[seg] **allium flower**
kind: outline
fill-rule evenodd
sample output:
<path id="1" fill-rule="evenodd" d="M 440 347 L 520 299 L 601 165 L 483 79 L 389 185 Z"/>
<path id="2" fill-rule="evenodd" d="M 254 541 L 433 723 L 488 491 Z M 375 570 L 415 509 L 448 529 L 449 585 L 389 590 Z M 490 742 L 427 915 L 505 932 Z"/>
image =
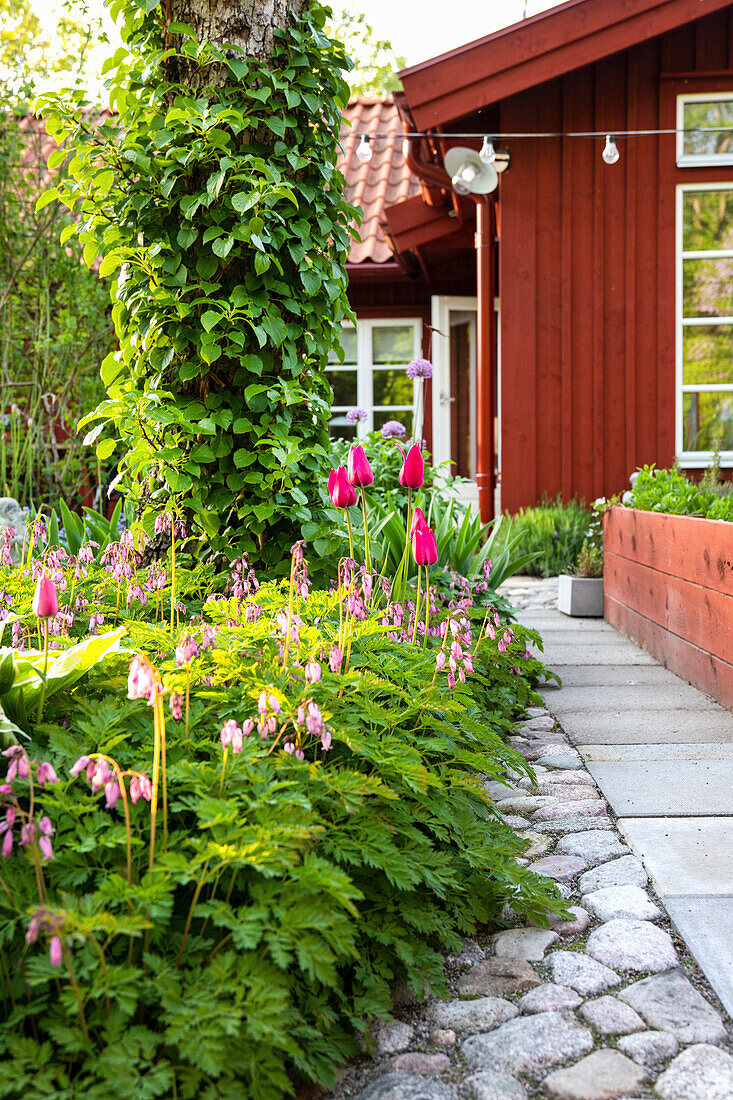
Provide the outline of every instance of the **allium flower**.
<path id="1" fill-rule="evenodd" d="M 418 358 L 410 362 L 406 368 L 406 373 L 408 377 L 412 379 L 417 378 L 423 378 L 428 379 L 432 377 L 433 369 L 432 363 L 428 360 L 424 358 Z"/>
<path id="2" fill-rule="evenodd" d="M 49 956 L 50 964 L 55 967 L 61 965 L 63 954 L 61 941 L 58 935 L 54 935 L 50 940 L 49 951 Z"/>
<path id="3" fill-rule="evenodd" d="M 368 415 L 366 411 L 359 407 L 353 407 L 346 412 L 345 417 L 347 423 L 352 425 L 366 421 Z"/>
<path id="4" fill-rule="evenodd" d="M 406 434 L 406 427 L 398 421 L 394 420 L 386 421 L 381 430 L 382 438 L 386 440 L 391 439 L 399 439 L 404 438 Z"/>
<path id="5" fill-rule="evenodd" d="M 179 643 L 175 650 L 176 661 L 179 667 L 189 664 L 199 653 L 199 647 L 195 639 L 190 635 L 186 635 Z"/>

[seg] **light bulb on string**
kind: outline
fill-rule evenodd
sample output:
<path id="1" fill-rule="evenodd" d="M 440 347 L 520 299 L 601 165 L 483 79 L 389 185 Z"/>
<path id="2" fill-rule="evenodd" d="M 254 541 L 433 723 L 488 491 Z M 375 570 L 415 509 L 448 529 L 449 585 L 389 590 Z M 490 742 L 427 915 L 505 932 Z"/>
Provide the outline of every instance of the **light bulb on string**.
<path id="1" fill-rule="evenodd" d="M 356 157 L 360 162 L 365 163 L 372 159 L 373 152 L 370 141 L 370 137 L 363 133 L 356 151 Z"/>
<path id="2" fill-rule="evenodd" d="M 616 163 L 619 159 L 620 155 L 613 135 L 607 134 L 604 148 L 602 152 L 602 158 L 605 163 L 611 165 Z"/>
<path id="3" fill-rule="evenodd" d="M 492 139 L 487 135 L 484 137 L 482 146 L 479 155 L 480 160 L 485 164 L 493 164 L 496 154 Z"/>

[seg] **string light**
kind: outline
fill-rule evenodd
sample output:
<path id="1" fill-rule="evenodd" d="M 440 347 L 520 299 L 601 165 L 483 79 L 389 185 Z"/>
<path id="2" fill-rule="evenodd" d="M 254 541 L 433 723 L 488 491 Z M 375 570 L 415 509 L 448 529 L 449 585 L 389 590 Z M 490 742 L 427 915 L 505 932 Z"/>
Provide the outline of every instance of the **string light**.
<path id="1" fill-rule="evenodd" d="M 610 136 L 606 130 L 592 131 L 575 131 L 521 132 L 494 134 L 492 139 L 488 139 L 483 132 L 464 133 L 427 131 L 410 131 L 406 132 L 391 130 L 387 131 L 372 131 L 369 135 L 357 132 L 355 136 L 368 143 L 371 137 L 401 142 L 406 138 L 429 138 L 434 140 L 459 139 L 489 140 L 492 145 L 499 140 L 558 138 L 604 139 Z M 733 126 L 719 127 L 691 128 L 669 128 L 615 131 L 614 138 L 628 138 L 648 136 L 702 133 L 706 134 L 719 133 L 728 133 L 733 135 Z"/>
<path id="2" fill-rule="evenodd" d="M 356 157 L 360 162 L 365 163 L 372 159 L 373 151 L 372 149 L 369 135 L 362 134 L 361 139 L 356 151 Z"/>
<path id="3" fill-rule="evenodd" d="M 606 135 L 605 144 L 602 153 L 602 158 L 605 163 L 609 165 L 615 164 L 619 159 L 620 154 L 615 141 L 614 136 L 609 134 L 610 135 Z"/>
<path id="4" fill-rule="evenodd" d="M 478 155 L 481 161 L 485 164 L 493 164 L 496 157 L 496 152 L 491 138 L 488 135 L 484 137 L 481 149 Z"/>

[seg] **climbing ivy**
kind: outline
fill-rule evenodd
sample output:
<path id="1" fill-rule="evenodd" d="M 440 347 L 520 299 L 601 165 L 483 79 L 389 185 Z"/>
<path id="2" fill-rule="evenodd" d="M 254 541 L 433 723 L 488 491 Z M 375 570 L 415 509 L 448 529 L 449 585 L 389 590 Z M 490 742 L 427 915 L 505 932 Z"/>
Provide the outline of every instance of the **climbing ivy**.
<path id="1" fill-rule="evenodd" d="M 246 551 L 266 566 L 276 565 L 304 523 L 318 537 L 318 485 L 328 452 L 326 427 L 332 395 L 324 370 L 348 312 L 345 267 L 355 210 L 344 201 L 344 179 L 336 167 L 341 111 L 349 96 L 340 70 L 350 67 L 341 48 L 322 32 L 326 12 L 315 2 L 285 31 L 275 31 L 275 50 L 268 64 L 247 58 L 241 48 L 198 40 L 188 24 L 167 22 L 162 0 L 114 0 L 108 5 L 120 24 L 124 44 L 105 65 L 113 115 L 100 117 L 79 92 L 40 96 L 36 107 L 59 146 L 48 162 L 53 169 L 68 159 L 68 177 L 44 193 L 38 206 L 59 199 L 78 215 L 63 237 L 77 236 L 89 266 L 101 255 L 100 276 L 115 274 L 111 294 L 119 349 L 105 358 L 100 369 L 109 396 L 81 422 L 102 461 L 116 453 L 119 484 L 137 500 L 140 511 L 158 509 L 171 496 L 182 502 L 211 550 Z M 191 85 L 171 80 L 171 73 L 195 73 Z M 105 425 L 113 427 L 115 439 L 98 439 Z"/>

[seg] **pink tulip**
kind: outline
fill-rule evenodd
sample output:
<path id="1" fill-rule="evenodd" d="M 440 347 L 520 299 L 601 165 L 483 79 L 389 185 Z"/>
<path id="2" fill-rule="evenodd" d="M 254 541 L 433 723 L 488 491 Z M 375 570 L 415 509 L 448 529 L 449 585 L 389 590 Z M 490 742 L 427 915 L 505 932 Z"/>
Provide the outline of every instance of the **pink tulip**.
<path id="1" fill-rule="evenodd" d="M 32 603 L 32 609 L 37 618 L 42 619 L 54 617 L 58 614 L 59 607 L 56 584 L 48 577 L 43 574 L 38 580 Z"/>
<path id="2" fill-rule="evenodd" d="M 370 485 L 374 482 L 374 476 L 365 453 L 363 446 L 359 445 L 352 445 L 349 452 L 347 476 L 351 485 L 355 487 L 364 487 Z"/>
<path id="3" fill-rule="evenodd" d="M 353 506 L 356 502 L 356 492 L 348 479 L 346 471 L 344 467 L 340 467 L 336 470 L 331 470 L 328 481 L 328 490 L 333 506 L 337 508 L 347 508 Z"/>
<path id="4" fill-rule="evenodd" d="M 418 529 L 422 530 L 428 527 L 427 521 L 422 511 L 418 506 L 414 510 L 414 514 L 412 526 L 410 532 L 410 538 L 413 538 L 415 533 Z"/>
<path id="5" fill-rule="evenodd" d="M 60 938 L 55 934 L 51 939 L 49 947 L 49 956 L 50 964 L 55 967 L 61 965 L 63 954 L 61 942 Z"/>
<path id="6" fill-rule="evenodd" d="M 424 461 L 420 447 L 416 442 L 409 448 L 398 477 L 399 484 L 410 489 L 418 489 L 424 484 Z"/>
<path id="7" fill-rule="evenodd" d="M 429 527 L 416 528 L 413 538 L 413 550 L 415 561 L 418 566 L 424 566 L 436 564 L 438 558 L 436 541 L 435 536 Z"/>

